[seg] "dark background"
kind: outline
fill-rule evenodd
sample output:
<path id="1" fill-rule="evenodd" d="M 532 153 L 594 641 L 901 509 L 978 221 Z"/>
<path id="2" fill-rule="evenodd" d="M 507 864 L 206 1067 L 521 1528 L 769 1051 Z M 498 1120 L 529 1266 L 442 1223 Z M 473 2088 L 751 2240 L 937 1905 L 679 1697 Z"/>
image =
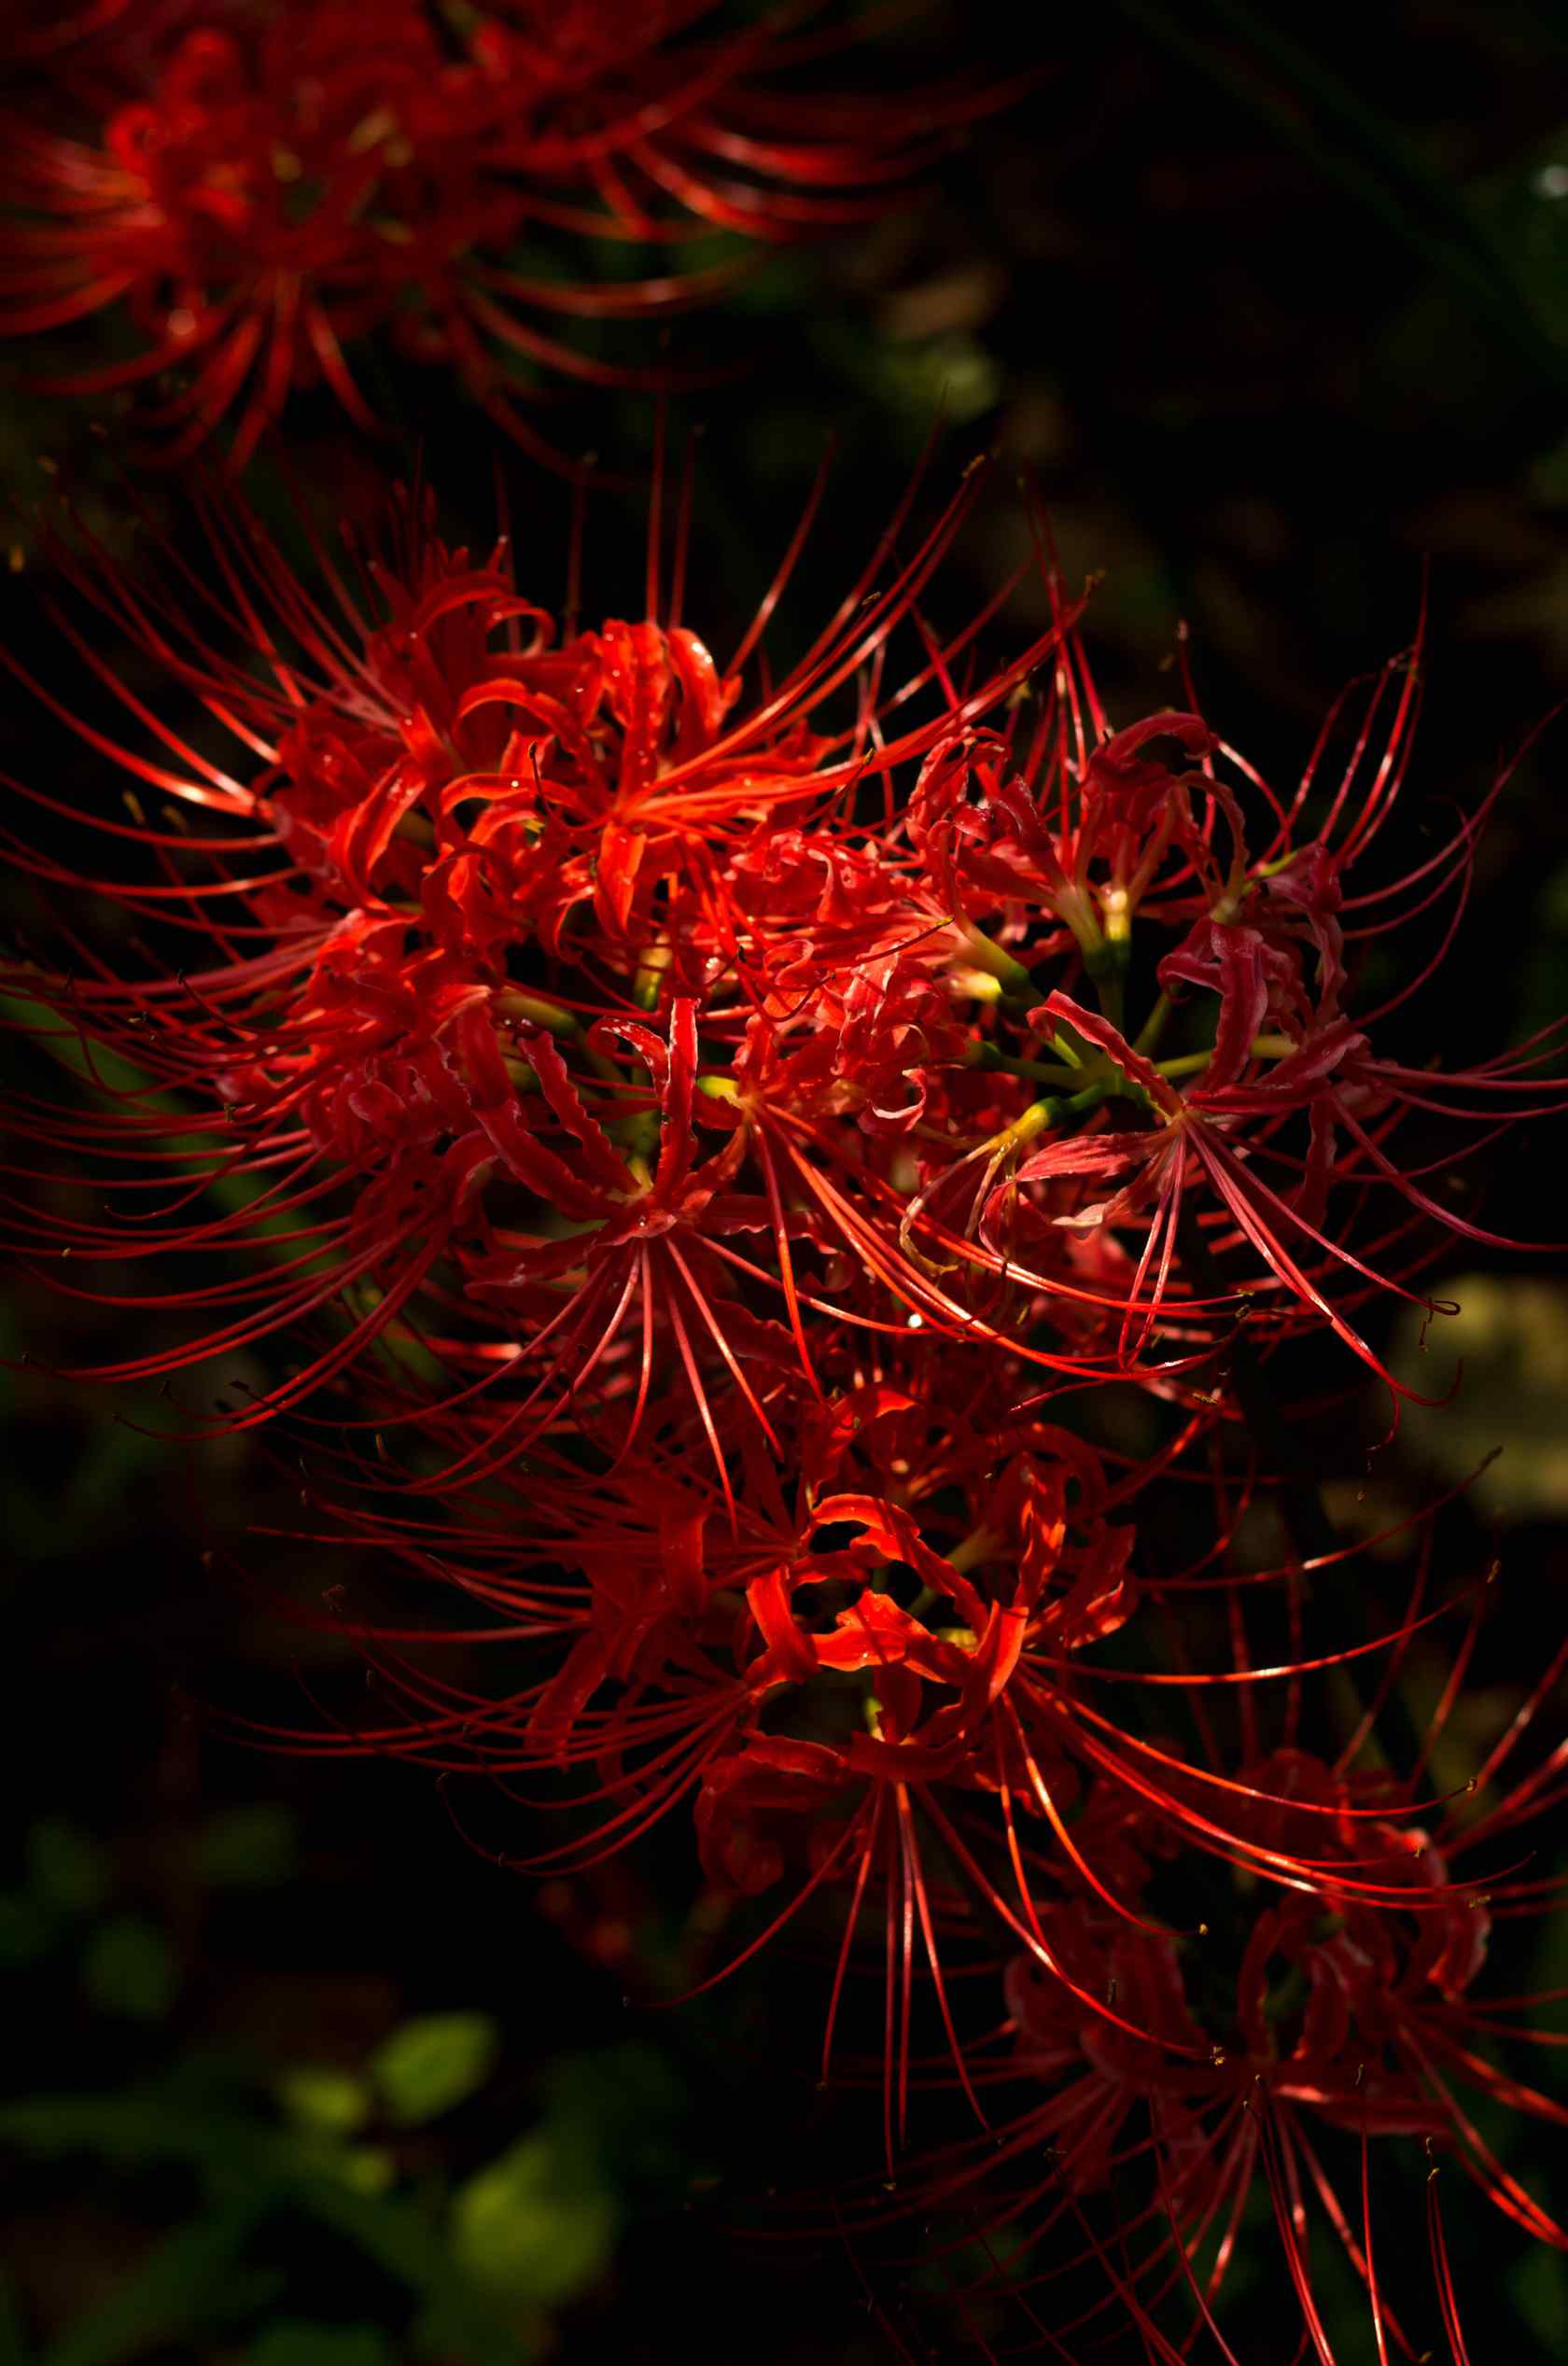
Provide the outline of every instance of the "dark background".
<path id="1" fill-rule="evenodd" d="M 891 2354 L 835 2244 L 778 2254 L 735 2231 L 762 2190 L 809 2183 L 840 2151 L 810 2083 L 820 1986 L 786 1953 L 683 2012 L 660 2003 L 681 1983 L 685 1837 L 595 1882 L 538 1889 L 464 1845 L 450 1803 L 417 1771 L 250 1753 L 218 1737 L 208 1711 L 300 1718 L 357 1681 L 339 1647 L 288 1627 L 275 1602 L 339 1581 L 338 1559 L 249 1533 L 290 1519 L 289 1473 L 243 1443 L 196 1455 L 141 1434 L 137 1405 L 10 1369 L 1 1519 L 13 1776 L 0 1924 L 12 2095 L 76 2095 L 77 2112 L 13 2113 L 3 2194 L 12 2335 L 0 2317 L 0 2360 L 342 2366 L 553 2352 L 570 2361 L 875 2360 Z M 1404 830 L 1468 805 L 1568 687 L 1568 16 L 1543 5 L 1290 11 L 1127 3 L 1003 25 L 1001 9 L 940 7 L 841 66 L 841 75 L 1028 77 L 1017 103 L 945 159 L 920 197 L 865 236 L 772 260 L 726 313 L 678 323 L 670 357 L 701 369 L 742 347 L 752 366 L 675 406 L 671 444 L 702 427 L 688 619 L 724 653 L 781 553 L 831 425 L 838 459 L 782 635 L 807 630 L 866 553 L 941 413 L 932 500 L 974 451 L 995 448 L 1034 473 L 1071 578 L 1099 571 L 1089 640 L 1118 721 L 1173 695 L 1162 664 L 1184 618 L 1206 712 L 1275 779 L 1292 777 L 1335 691 L 1409 641 L 1430 564 L 1428 693 Z M 1348 1441 L 1378 1408 L 1341 1407 L 1320 1436 L 1335 1511 L 1407 1506 L 1496 1442 L 1508 1450 L 1443 1533 L 1457 1569 L 1503 1532 L 1505 1603 L 1477 1656 L 1475 1719 L 1454 1740 L 1493 1732 L 1562 1629 L 1568 1298 L 1547 1259 L 1465 1256 L 1465 1393 L 1446 1414 L 1409 1423 L 1368 1480 Z M 1420 1005 L 1421 1050 L 1451 1061 L 1512 1041 L 1568 1005 L 1568 815 L 1561 729 L 1547 732 L 1495 811 L 1463 938 Z M 380 455 L 308 400 L 257 472 L 258 502 L 283 519 L 296 483 L 361 517 L 416 446 L 455 526 L 483 541 L 495 512 L 492 450 L 440 373 L 385 367 L 372 389 L 399 431 Z M 1568 2351 L 1568 2281 L 1559 2258 L 1532 2256 L 1456 2173 L 1444 2180 L 1448 2233 L 1476 2360 L 1547 2361 Z M 571 395 L 537 413 L 562 449 L 605 455 L 588 527 L 588 612 L 623 612 L 637 594 L 651 402 Z M 12 388 L 0 431 L 21 553 L 7 625 L 33 664 L 49 664 L 31 511 L 49 455 L 111 532 L 120 496 L 77 414 Z M 1561 1135 L 1537 1128 L 1493 1152 L 1487 1220 L 1530 1239 L 1561 1232 Z M 565 581 L 563 486 L 502 451 L 524 590 L 550 604 Z M 66 1362 L 116 1352 L 116 1330 L 18 1279 L 3 1310 L 5 1353 Z M 1282 2359 L 1278 2258 L 1265 2226 L 1229 2333 L 1248 2361 Z M 1023 548 L 1016 505 L 988 503 L 946 579 L 957 613 Z M 433 2037 L 436 2105 L 403 2093 L 387 2038 L 421 2016 L 470 2016 Z M 62 762 L 59 737 L 8 694 L 3 763 L 26 778 Z M 1511 1930 L 1506 1988 L 1568 1979 L 1562 1945 Z M 1506 2136 L 1508 2165 L 1550 2199 L 1554 2133 L 1522 2123 Z M 1346 2361 L 1374 2355 L 1364 2312 L 1327 2276 L 1328 2316 Z M 1443 1674 L 1438 1648 L 1415 1656 L 1405 1705 L 1418 1723 Z M 138 491 L 183 531 L 169 485 L 138 471 Z M 919 2340 L 958 2356 L 956 2320 L 937 2310 Z M 1411 2318 L 1443 2356 L 1428 2286 Z M 877 2284 L 904 2325 L 910 2278 Z"/>

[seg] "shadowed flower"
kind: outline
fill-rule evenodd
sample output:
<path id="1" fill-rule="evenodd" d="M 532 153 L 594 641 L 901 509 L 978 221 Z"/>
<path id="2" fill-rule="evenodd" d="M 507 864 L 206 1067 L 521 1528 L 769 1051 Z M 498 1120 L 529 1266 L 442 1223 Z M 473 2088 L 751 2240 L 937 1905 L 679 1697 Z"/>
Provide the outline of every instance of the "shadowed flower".
<path id="1" fill-rule="evenodd" d="M 1060 1899 L 1038 1909 L 1046 1947 L 1016 1959 L 1005 1974 L 1006 2019 L 991 2047 L 975 2049 L 968 2081 L 987 2096 L 992 2133 L 907 2163 L 895 2204 L 876 2195 L 855 2213 L 866 2231 L 913 2211 L 954 2213 L 956 2246 L 979 2244 L 990 2289 L 1063 2356 L 1088 2355 L 1109 2341 L 1106 2317 L 1127 2311 L 1145 2354 L 1175 2366 L 1203 2331 L 1232 2362 L 1222 2314 L 1255 2192 L 1266 2195 L 1299 2315 L 1299 2350 L 1325 2366 L 1346 2366 L 1316 2289 L 1312 2229 L 1320 2219 L 1365 2289 L 1379 2362 L 1419 2353 L 1379 2272 L 1373 2152 L 1404 2138 L 1423 2147 L 1435 2305 L 1458 2366 L 1468 2359 L 1434 2182 L 1450 2160 L 1520 2230 L 1558 2250 L 1568 2233 L 1507 2167 L 1475 2114 L 1495 2106 L 1568 2125 L 1563 2104 L 1494 2061 L 1496 2043 L 1561 2045 L 1539 2015 L 1561 1995 L 1487 1998 L 1485 1974 L 1493 1916 L 1541 1915 L 1558 1905 L 1561 1883 L 1506 1865 L 1483 1887 L 1460 1869 L 1474 1853 L 1559 1804 L 1562 1747 L 1505 1788 L 1497 1779 L 1562 1673 L 1559 1653 L 1462 1796 L 1493 1793 L 1479 1817 L 1437 1802 L 1414 1822 L 1414 1783 L 1285 1748 L 1238 1768 L 1234 1828 L 1291 1861 L 1266 1904 L 1243 1858 L 1225 1886 L 1172 1849 L 1169 1822 L 1099 1792 L 1084 1811 L 1120 1896 L 1099 1898 L 1059 1868 Z M 1129 1911 L 1172 1894 L 1203 1896 L 1210 1917 L 1201 1939 L 1155 1928 Z M 1071 2315 L 1058 2297 L 1086 2267 L 1099 2295 Z M 1452 1683 L 1425 1743 L 1435 1749 L 1458 1693 Z"/>
<path id="2" fill-rule="evenodd" d="M 539 381 L 561 374 L 605 385 L 648 383 L 648 371 L 611 362 L 572 328 L 675 311 L 708 300 L 735 276 L 733 259 L 682 266 L 679 250 L 699 235 L 773 245 L 872 217 L 955 128 L 997 99 L 955 91 L 841 100 L 780 77 L 812 45 L 769 22 L 709 34 L 712 0 L 648 7 L 596 0 L 550 9 L 521 0 L 489 10 L 385 0 L 371 12 L 342 0 L 243 0 L 236 8 L 125 0 L 93 77 L 91 47 L 74 72 L 90 131 L 71 137 L 30 106 L 6 122 L 0 193 L 13 211 L 0 278 L 0 331 L 30 339 L 106 313 L 127 315 L 138 341 L 131 356 L 73 367 L 47 384 L 86 395 L 181 376 L 147 416 L 176 457 L 228 422 L 240 465 L 297 385 L 324 382 L 360 426 L 375 425 L 356 372 L 355 353 L 375 334 L 455 371 L 498 423 L 543 451 L 517 408 Z M 656 270 L 624 276 L 619 259 L 652 250 Z M 574 276 L 571 257 L 587 242 L 601 259 Z M 99 94 L 104 74 L 125 86 L 117 104 Z"/>
<path id="3" fill-rule="evenodd" d="M 479 1781 L 477 1813 L 494 1788 L 539 1803 L 539 1777 L 575 1771 L 573 1836 L 510 1860 L 555 1877 L 595 1867 L 690 1800 L 701 1863 L 720 1905 L 785 1888 L 758 1935 L 725 1951 L 724 1977 L 815 1899 L 841 1917 L 821 2057 L 825 2079 L 859 1940 L 876 1937 L 882 1960 L 884 2142 L 889 2165 L 906 2133 L 917 1992 L 929 1983 L 958 2077 L 979 2111 L 947 1986 L 953 1953 L 972 1969 L 1000 1935 L 1062 1983 L 1082 2011 L 1141 2045 L 1146 2025 L 1079 1972 L 1055 1902 L 1063 1890 L 1145 1941 L 1176 1944 L 1172 1919 L 1139 1900 L 1152 1862 L 1195 1848 L 1248 1883 L 1316 1897 L 1338 1852 L 1344 1897 L 1373 1911 L 1404 1900 L 1410 1877 L 1399 1800 L 1345 1814 L 1339 1792 L 1306 1789 L 1290 1755 L 1229 1772 L 1123 1714 L 1133 1699 L 1297 1687 L 1310 1673 L 1404 1644 L 1439 1614 L 1412 1609 L 1396 1634 L 1276 1667 L 1171 1677 L 1141 1668 L 1157 1629 L 1141 1612 L 1131 1519 L 1202 1426 L 1192 1420 L 1165 1450 L 1113 1473 L 1066 1430 L 1005 1412 L 1010 1387 L 983 1351 L 948 1354 L 941 1370 L 904 1350 L 903 1367 L 814 1401 L 797 1370 L 757 1371 L 773 1435 L 735 1453 L 732 1493 L 704 1475 L 693 1414 L 590 1481 L 567 1453 L 539 1448 L 456 1494 L 378 1504 L 376 1463 L 312 1456 L 328 1537 L 350 1537 L 411 1572 L 428 1623 L 330 1613 L 377 1667 L 376 1711 L 340 1731 L 268 1729 L 263 1738 L 312 1753 L 391 1751 Z M 489 1642 L 534 1645 L 539 1673 L 514 1689 L 488 1688 L 469 1655 L 448 1673 L 442 1652 Z M 1290 1567 L 1223 1581 L 1235 1593 L 1298 1580 Z M 1204 1581 L 1153 1580 L 1161 1617 Z M 448 1475 L 463 1471 L 451 1421 L 439 1434 Z M 1113 1637 L 1131 1646 L 1106 1664 L 1097 1647 Z"/>

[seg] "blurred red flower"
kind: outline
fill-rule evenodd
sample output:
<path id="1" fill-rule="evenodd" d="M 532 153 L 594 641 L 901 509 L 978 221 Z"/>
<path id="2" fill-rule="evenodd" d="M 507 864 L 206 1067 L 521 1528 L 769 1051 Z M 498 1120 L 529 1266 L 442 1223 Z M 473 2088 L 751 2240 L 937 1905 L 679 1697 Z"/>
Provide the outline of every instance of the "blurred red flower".
<path id="1" fill-rule="evenodd" d="M 509 431 L 548 453 L 519 411 L 542 373 L 613 385 L 651 383 L 647 363 L 616 363 L 567 327 L 667 313 L 707 301 L 735 277 L 734 256 L 682 266 L 679 250 L 701 236 L 772 245 L 872 217 L 965 119 L 996 100 L 973 91 L 836 98 L 785 72 L 813 47 L 768 20 L 729 33 L 698 27 L 714 0 L 640 7 L 602 0 L 549 9 L 523 0 L 488 12 L 390 0 L 370 11 L 349 0 L 245 0 L 224 7 L 125 0 L 84 21 L 63 92 L 75 87 L 91 128 L 75 137 L 32 97 L 5 120 L 0 196 L 12 211 L 0 273 L 0 333 L 32 339 L 104 313 L 124 314 L 136 334 L 133 353 L 74 365 L 41 383 L 86 395 L 179 377 L 146 415 L 177 458 L 227 422 L 240 466 L 297 386 L 323 381 L 358 424 L 375 426 L 354 358 L 373 334 L 450 367 Z M 620 260 L 651 249 L 658 267 L 625 274 Z"/>

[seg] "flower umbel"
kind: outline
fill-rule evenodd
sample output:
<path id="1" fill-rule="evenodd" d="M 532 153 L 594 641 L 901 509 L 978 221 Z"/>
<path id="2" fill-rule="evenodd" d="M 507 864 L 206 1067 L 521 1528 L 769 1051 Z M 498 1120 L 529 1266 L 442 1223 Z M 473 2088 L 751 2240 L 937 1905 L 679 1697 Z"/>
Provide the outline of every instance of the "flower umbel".
<path id="1" fill-rule="evenodd" d="M 425 496 L 398 496 L 384 532 L 297 567 L 230 491 L 203 494 L 205 553 L 135 580 L 78 528 L 56 539 L 61 623 L 91 696 L 11 670 L 75 738 L 83 786 L 20 784 L 9 851 L 56 920 L 58 957 L 7 965 L 7 1022 L 50 1081 L 15 1096 L 4 1225 L 20 1261 L 67 1298 L 133 1309 L 139 1337 L 100 1378 L 161 1383 L 219 1359 L 227 1393 L 198 1429 L 276 1427 L 301 1469 L 312 1538 L 359 1544 L 414 1606 L 327 1609 L 375 1665 L 370 1716 L 253 1729 L 293 1750 L 404 1753 L 535 1819 L 496 1853 L 567 1881 L 689 1811 L 707 1939 L 690 1988 L 721 1978 L 791 1924 L 826 1942 L 821 2076 L 879 2085 L 884 2176 L 1036 2243 L 1061 2235 L 1085 2261 L 1165 2366 L 1211 2338 L 1250 2196 L 1266 2195 L 1309 2347 L 1332 2366 L 1307 2228 L 1315 2206 L 1368 2296 L 1380 2362 L 1406 2339 L 1377 2272 L 1368 2173 L 1347 2185 L 1342 2150 L 1408 2139 L 1451 2155 L 1519 2229 L 1563 2243 L 1463 2097 L 1561 2116 L 1490 2058 L 1515 2009 L 1480 2004 L 1490 1916 L 1539 1911 L 1556 1883 L 1505 1861 L 1483 1889 L 1474 1853 L 1559 1799 L 1561 1750 L 1500 1794 L 1495 1780 L 1561 1673 L 1549 1668 L 1480 1769 L 1490 1801 L 1474 1819 L 1428 1778 L 1475 1645 L 1487 1587 L 1442 1591 L 1424 1514 L 1407 1606 L 1390 1621 L 1322 1613 L 1351 1548 L 1304 1537 L 1260 1401 L 1292 1343 L 1315 1335 L 1382 1377 L 1376 1302 L 1412 1297 L 1449 1238 L 1504 1245 L 1452 1187 L 1487 1142 L 1562 1110 L 1559 1030 L 1446 1070 L 1407 1053 L 1404 1011 L 1453 938 L 1489 798 L 1410 871 L 1374 868 L 1411 755 L 1420 643 L 1349 698 L 1284 797 L 1188 704 L 1113 727 L 1046 544 L 955 625 L 942 569 L 987 479 L 977 467 L 922 527 L 920 482 L 791 664 L 766 662 L 819 492 L 752 615 L 686 621 L 687 508 L 670 563 L 654 496 L 642 612 L 585 624 L 502 537 L 483 554 L 444 543 Z M 1393 1771 L 1381 1741 L 1411 1642 L 1471 1611 L 1424 1743 Z M 953 2080 L 982 2133 L 905 2169 L 917 2095 Z M 1360 954 L 1431 916 L 1435 946 L 1378 990 Z M 1040 627 L 992 665 L 976 652 L 1027 578 Z M 1449 2346 L 1464 2349 L 1434 2193 L 1429 2235 Z M 1004 2020 L 975 2030 L 973 2000 L 1006 1960 Z M 1344 1746 L 1302 1738 L 1304 1697 Z M 1277 1497 L 1286 1547 L 1256 1546 Z"/>

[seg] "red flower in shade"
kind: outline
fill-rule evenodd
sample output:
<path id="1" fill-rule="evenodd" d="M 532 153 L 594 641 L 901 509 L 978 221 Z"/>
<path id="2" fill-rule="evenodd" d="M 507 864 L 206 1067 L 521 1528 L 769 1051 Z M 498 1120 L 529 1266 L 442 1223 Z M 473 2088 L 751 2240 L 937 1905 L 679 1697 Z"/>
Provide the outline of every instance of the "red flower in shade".
<path id="1" fill-rule="evenodd" d="M 1561 2043 L 1536 2025 L 1545 1997 L 1486 1998 L 1483 1982 L 1492 1914 L 1536 1914 L 1557 1904 L 1561 1884 L 1506 1869 L 1484 1889 L 1457 1876 L 1461 1860 L 1560 1801 L 1561 1746 L 1473 1821 L 1440 1804 L 1431 1830 L 1413 1821 L 1413 1785 L 1284 1749 L 1239 1769 L 1235 1786 L 1253 1799 L 1231 1816 L 1237 1837 L 1280 1855 L 1280 1888 L 1260 1909 L 1245 1857 L 1228 1896 L 1189 1858 L 1171 1855 L 1176 1827 L 1114 1792 L 1093 1791 L 1080 1819 L 1117 1895 L 1095 1896 L 1059 1866 L 1060 1902 L 1038 1905 L 1040 1944 L 1008 1968 L 1003 2052 L 976 2051 L 969 2075 L 983 2091 L 1024 2092 L 992 2108 L 992 2134 L 906 2163 L 896 2205 L 877 2196 L 856 2214 L 866 2229 L 917 2208 L 954 2210 L 987 2250 L 1004 2234 L 1014 2262 L 996 2285 L 1038 2330 L 1043 2294 L 1087 2261 L 1104 2271 L 1106 2296 L 1069 2323 L 1056 2303 L 1049 2322 L 1063 2340 L 1119 2299 L 1150 2354 L 1174 2366 L 1202 2328 L 1231 2359 L 1220 2313 L 1250 2193 L 1266 2188 L 1300 2314 L 1302 2347 L 1328 2366 L 1339 2359 L 1314 2296 L 1309 2229 L 1320 2215 L 1366 2291 L 1379 2359 L 1416 2353 L 1379 2280 L 1368 2148 L 1391 2139 L 1420 2139 L 1429 2160 L 1427 2215 L 1438 2307 L 1456 2361 L 1466 2358 L 1430 2163 L 1451 2157 L 1497 2207 L 1535 2239 L 1568 2249 L 1568 2234 L 1499 2160 L 1463 2093 L 1563 2125 L 1564 2107 L 1489 2058 L 1495 2041 Z M 1211 1917 L 1201 1940 L 1160 1930 L 1132 1911 L 1164 1891 L 1202 1897 Z M 1544 1673 L 1467 1791 L 1493 1784 L 1561 1674 L 1566 1651 Z M 1426 1746 L 1433 1749 L 1459 1688 L 1450 1685 Z"/>
<path id="2" fill-rule="evenodd" d="M 1100 1880 L 1065 1820 L 1078 1798 L 1073 1659 L 1132 1616 L 1131 1530 L 1106 1516 L 1148 1473 L 1109 1482 L 1091 1451 L 1061 1430 L 1003 1417 L 994 1378 L 973 1358 L 941 1397 L 883 1380 L 816 1401 L 793 1371 L 769 1394 L 776 1456 L 792 1477 L 782 1490 L 760 1444 L 726 1496 L 674 1436 L 590 1483 L 547 1452 L 426 1518 L 356 1508 L 353 1494 L 325 1494 L 337 1522 L 494 1618 L 497 1637 L 549 1640 L 555 1671 L 501 1702 L 433 1675 L 414 1629 L 364 1633 L 399 1720 L 340 1735 L 273 1734 L 296 1748 L 398 1749 L 444 1768 L 509 1776 L 533 1766 L 591 1769 L 588 1832 L 525 1862 L 558 1872 L 595 1863 L 689 1796 L 703 1868 L 720 1896 L 754 1896 L 799 1875 L 771 1934 L 825 1883 L 848 1895 L 823 2051 L 827 2065 L 852 1942 L 868 1898 L 887 1918 L 889 2149 L 904 2124 L 916 1938 L 963 2076 L 945 1981 L 940 1934 L 973 1920 L 966 1896 L 985 1899 L 1026 1939 L 1035 1925 L 1023 1828 L 1057 1835 L 1091 1884 Z M 973 1822 L 965 1804 L 1000 1799 L 1007 1841 Z M 933 1840 L 964 1882 L 931 1878 L 922 1861 Z"/>
<path id="3" fill-rule="evenodd" d="M 147 0 L 83 0 L 83 5 L 49 11 L 47 21 L 17 7 L 7 10 L 0 34 L 0 59 L 7 65 L 49 63 L 77 45 L 125 28 L 136 28 L 153 13 Z M 156 13 L 164 15 L 186 5 L 188 0 L 161 0 Z"/>
<path id="4" fill-rule="evenodd" d="M 705 1476 L 692 1407 L 595 1480 L 548 1447 L 432 1503 L 427 1486 L 380 1510 L 374 1462 L 315 1483 L 330 1536 L 349 1535 L 438 1590 L 432 1623 L 350 1622 L 378 1668 L 380 1714 L 343 1731 L 268 1730 L 268 1739 L 308 1751 L 393 1751 L 507 1786 L 534 1769 L 581 1770 L 585 1830 L 512 1860 L 555 1876 L 595 1865 L 690 1799 L 702 1864 L 721 1900 L 790 1889 L 763 1929 L 722 1967 L 731 1971 L 814 1898 L 840 1898 L 842 1920 L 822 2051 L 826 2077 L 856 1942 L 869 1922 L 883 1933 L 885 2146 L 890 2162 L 906 2128 L 917 1981 L 930 1981 L 956 2071 L 978 2111 L 944 1963 L 955 1948 L 969 1964 L 998 1925 L 1090 2013 L 1141 2043 L 1144 2026 L 1080 1978 L 1053 1902 L 1063 1887 L 1142 1939 L 1166 1943 L 1169 1926 L 1139 1903 L 1151 1858 L 1195 1847 L 1246 1877 L 1315 1897 L 1340 1848 L 1344 1895 L 1372 1909 L 1403 1902 L 1409 1879 L 1403 1840 L 1366 1841 L 1372 1808 L 1344 1819 L 1340 1794 L 1301 1796 L 1294 1758 L 1253 1765 L 1236 1779 L 1122 1723 L 1123 1684 L 1156 1699 L 1161 1683 L 1225 1691 L 1233 1675 L 1162 1677 L 1099 1662 L 1093 1646 L 1123 1632 L 1145 1655 L 1128 1519 L 1198 1425 L 1115 1477 L 1071 1434 L 1004 1411 L 1020 1380 L 987 1351 L 945 1351 L 939 1370 L 910 1342 L 899 1369 L 818 1400 L 781 1358 L 763 1379 L 772 1441 L 743 1432 L 729 1494 Z M 441 1673 L 441 1650 L 489 1637 L 539 1648 L 540 1672 L 519 1689 L 490 1694 L 471 1672 Z M 1425 1623 L 1415 1605 L 1396 1636 L 1246 1677 L 1261 1686 L 1406 1639 Z M 449 1473 L 464 1477 L 460 1407 L 434 1432 Z M 1276 1570 L 1225 1581 L 1233 1592 L 1297 1575 Z M 1153 1584 L 1163 1613 L 1184 1597 L 1182 1579 Z"/>
<path id="5" fill-rule="evenodd" d="M 413 356 L 444 359 L 509 430 L 534 442 L 515 406 L 541 372 L 622 385 L 638 378 L 539 322 L 595 322 L 668 311 L 704 301 L 734 275 L 732 264 L 626 278 L 519 268 L 525 244 L 590 239 L 633 254 L 715 231 L 774 243 L 869 217 L 931 152 L 932 139 L 992 101 L 953 93 L 844 102 L 777 86 L 793 49 L 774 25 L 692 36 L 712 0 L 652 7 L 589 0 L 566 7 L 435 8 L 389 0 L 371 13 L 343 0 L 244 0 L 237 9 L 134 7 L 137 42 L 119 37 L 102 63 L 132 86 L 80 140 L 28 119 L 8 121 L 0 189 L 14 211 L 0 284 L 0 329 L 29 338 L 121 307 L 139 336 L 133 357 L 76 369 L 53 383 L 81 394 L 142 384 L 178 368 L 184 389 L 150 414 L 176 456 L 230 420 L 240 464 L 297 385 L 324 380 L 357 423 L 374 425 L 350 357 L 367 336 L 385 331 Z"/>

